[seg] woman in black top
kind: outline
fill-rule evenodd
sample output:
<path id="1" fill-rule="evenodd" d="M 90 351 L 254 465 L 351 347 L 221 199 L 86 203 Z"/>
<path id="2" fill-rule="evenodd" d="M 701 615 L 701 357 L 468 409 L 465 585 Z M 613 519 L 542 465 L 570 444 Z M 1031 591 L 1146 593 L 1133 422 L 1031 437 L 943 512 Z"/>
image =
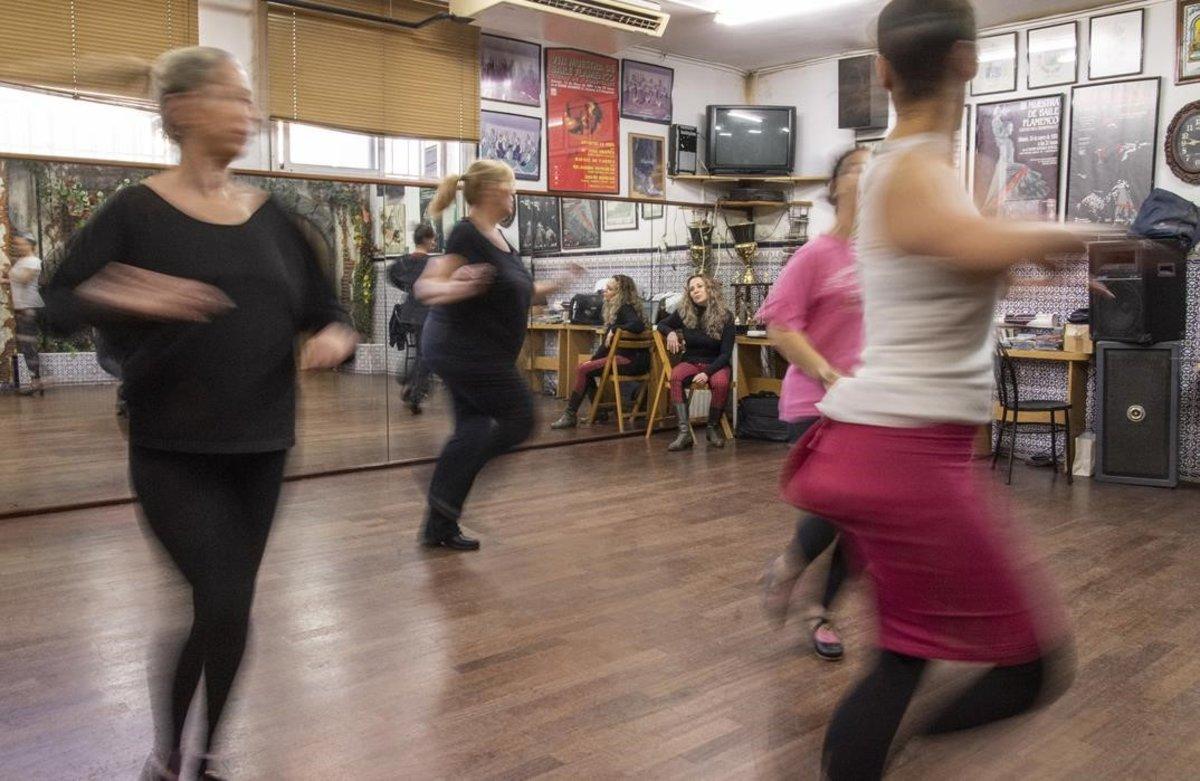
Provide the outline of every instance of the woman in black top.
<path id="1" fill-rule="evenodd" d="M 579 365 L 576 370 L 572 392 L 566 409 L 561 417 L 551 425 L 552 429 L 574 428 L 578 423 L 578 412 L 585 394 L 594 400 L 596 389 L 596 381 L 602 373 L 614 334 L 619 330 L 629 334 L 640 334 L 646 331 L 647 325 L 643 306 L 633 279 L 619 273 L 607 281 L 603 292 L 604 302 L 603 315 L 605 327 L 604 338 L 590 360 Z M 618 351 L 616 362 L 624 374 L 636 375 L 645 373 L 649 369 L 650 357 L 646 350 L 626 350 Z"/>
<path id="2" fill-rule="evenodd" d="M 719 448 L 724 446 L 725 442 L 720 423 L 728 398 L 731 381 L 731 365 L 736 333 L 733 316 L 723 303 L 717 283 L 707 275 L 694 275 L 688 279 L 684 297 L 676 311 L 658 325 L 659 331 L 666 335 L 667 348 L 673 354 L 683 354 L 671 373 L 671 399 L 678 417 L 678 435 L 668 448 L 671 452 L 692 448 L 693 440 L 689 423 L 690 414 L 684 399 L 684 385 L 706 383 L 711 391 L 706 437 L 709 444 Z"/>
<path id="3" fill-rule="evenodd" d="M 454 201 L 460 181 L 469 208 L 467 217 L 457 224 L 446 241 L 446 254 L 431 259 L 415 288 L 418 297 L 431 307 L 423 337 L 424 357 L 452 394 L 456 428 L 443 449 L 432 476 L 421 540 L 426 546 L 465 550 L 478 550 L 479 541 L 463 535 L 458 522 L 474 480 L 488 461 L 526 440 L 534 424 L 533 398 L 527 382 L 515 366 L 524 341 L 530 304 L 564 287 L 565 280 L 535 283 L 517 253 L 497 227 L 513 214 L 516 185 L 512 169 L 500 161 L 476 160 L 463 175 L 446 177 L 427 211 L 436 218 Z"/>
<path id="4" fill-rule="evenodd" d="M 207 740 L 199 771 L 203 778 L 217 778 L 208 756 L 245 649 L 254 585 L 279 496 L 286 453 L 294 441 L 296 336 L 311 333 L 299 360 L 304 368 L 334 367 L 351 354 L 357 341 L 302 232 L 267 194 L 233 181 L 227 167 L 242 151 L 254 127 L 254 109 L 246 75 L 228 53 L 206 46 L 166 52 L 150 73 L 166 132 L 180 146 L 180 165 L 114 194 L 74 237 L 45 294 L 49 317 L 59 331 L 89 324 L 100 326 L 120 357 L 129 417 L 130 475 L 146 524 L 192 588 L 193 620 L 189 635 L 173 649 L 172 681 L 152 684 L 159 725 L 156 747 L 144 775 L 165 780 L 179 777 L 183 724 L 202 674 L 206 684 Z"/>
<path id="5" fill-rule="evenodd" d="M 401 397 L 408 405 L 412 414 L 421 414 L 421 404 L 429 392 L 430 374 L 428 367 L 422 356 L 421 338 L 429 307 L 420 301 L 413 292 L 415 283 L 423 273 L 431 255 L 436 249 L 437 235 L 431 224 L 422 221 L 413 231 L 414 250 L 395 261 L 388 270 L 389 282 L 407 294 L 404 302 L 399 305 L 399 316 L 401 324 L 415 334 L 416 354 L 411 374 L 403 379 L 405 388 Z"/>

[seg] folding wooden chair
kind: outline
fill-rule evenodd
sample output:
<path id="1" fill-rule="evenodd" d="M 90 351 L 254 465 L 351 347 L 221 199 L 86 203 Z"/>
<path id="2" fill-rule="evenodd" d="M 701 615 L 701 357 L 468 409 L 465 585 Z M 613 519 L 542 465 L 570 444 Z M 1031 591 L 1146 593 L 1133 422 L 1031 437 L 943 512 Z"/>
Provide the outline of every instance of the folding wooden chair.
<path id="1" fill-rule="evenodd" d="M 654 433 L 656 424 L 671 416 L 668 412 L 669 405 L 663 403 L 669 399 L 671 376 L 673 365 L 672 360 L 661 332 L 655 329 L 653 335 L 655 351 L 652 372 L 658 377 L 657 385 L 647 424 L 646 436 L 647 440 Z M 696 390 L 708 391 L 707 383 L 692 383 L 685 391 L 685 403 L 690 411 L 692 394 Z M 726 439 L 733 439 L 733 432 L 727 416 L 723 414 L 721 419 L 722 427 Z M 689 419 L 689 427 L 693 422 Z"/>
<path id="2" fill-rule="evenodd" d="M 638 417 L 648 417 L 644 407 L 648 394 L 648 384 L 653 378 L 653 360 L 651 360 L 651 369 L 646 372 L 638 374 L 621 374 L 616 360 L 620 350 L 645 350 L 653 359 L 654 342 L 652 338 L 633 335 L 619 329 L 614 332 L 609 348 L 596 396 L 589 413 L 588 422 L 593 423 L 600 406 L 615 405 L 619 432 L 624 433 L 626 420 L 632 425 Z M 641 386 L 633 400 L 633 406 L 626 416 L 621 385 L 625 382 L 640 382 Z M 614 397 L 614 402 L 603 402 L 604 394 L 610 387 Z"/>

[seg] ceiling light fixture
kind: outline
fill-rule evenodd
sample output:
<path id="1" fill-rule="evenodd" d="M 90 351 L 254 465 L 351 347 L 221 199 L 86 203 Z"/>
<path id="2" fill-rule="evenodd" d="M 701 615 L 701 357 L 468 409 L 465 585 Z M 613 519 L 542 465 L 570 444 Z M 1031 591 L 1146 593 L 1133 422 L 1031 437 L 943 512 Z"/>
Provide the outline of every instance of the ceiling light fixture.
<path id="1" fill-rule="evenodd" d="M 833 8 L 865 2 L 863 0 L 719 0 L 714 21 L 719 24 L 730 26 L 743 25 L 774 20 L 821 11 L 827 11 Z"/>

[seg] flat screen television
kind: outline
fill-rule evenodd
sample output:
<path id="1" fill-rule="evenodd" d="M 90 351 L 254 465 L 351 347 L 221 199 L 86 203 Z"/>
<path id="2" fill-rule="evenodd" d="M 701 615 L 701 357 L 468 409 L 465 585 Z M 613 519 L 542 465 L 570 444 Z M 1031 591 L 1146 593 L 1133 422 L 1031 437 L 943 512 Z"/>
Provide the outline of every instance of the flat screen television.
<path id="1" fill-rule="evenodd" d="M 708 105 L 707 110 L 707 168 L 711 174 L 790 175 L 794 166 L 795 148 L 795 106 Z"/>

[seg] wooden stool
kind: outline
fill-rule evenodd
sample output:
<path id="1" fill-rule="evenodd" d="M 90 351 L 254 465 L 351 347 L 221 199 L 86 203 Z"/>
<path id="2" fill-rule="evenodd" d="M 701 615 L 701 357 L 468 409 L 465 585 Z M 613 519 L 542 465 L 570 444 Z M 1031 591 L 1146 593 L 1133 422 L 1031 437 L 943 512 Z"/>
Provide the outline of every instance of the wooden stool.
<path id="1" fill-rule="evenodd" d="M 653 337 L 657 367 L 652 367 L 652 371 L 659 377 L 647 425 L 646 436 L 648 440 L 655 429 L 655 425 L 670 416 L 663 408 L 663 399 L 669 399 L 671 376 L 673 365 L 662 334 L 656 328 Z M 685 402 L 689 410 L 689 426 L 691 426 L 690 412 L 692 393 L 698 390 L 705 391 L 709 390 L 707 383 L 691 383 L 685 393 Z M 723 433 L 727 439 L 733 439 L 734 435 L 727 416 L 722 413 L 721 420 Z"/>
<path id="2" fill-rule="evenodd" d="M 640 417 L 648 417 L 643 405 L 648 397 L 647 384 L 654 376 L 652 370 L 636 375 L 620 374 L 617 359 L 620 350 L 644 350 L 653 358 L 654 341 L 650 338 L 634 336 L 619 329 L 614 332 L 609 348 L 596 396 L 589 413 L 588 422 L 593 423 L 600 406 L 610 404 L 615 405 L 619 432 L 624 433 L 627 416 L 631 425 Z M 621 382 L 641 382 L 642 385 L 633 401 L 633 407 L 626 417 L 621 389 Z M 614 397 L 614 402 L 603 402 L 604 394 L 610 386 Z"/>

